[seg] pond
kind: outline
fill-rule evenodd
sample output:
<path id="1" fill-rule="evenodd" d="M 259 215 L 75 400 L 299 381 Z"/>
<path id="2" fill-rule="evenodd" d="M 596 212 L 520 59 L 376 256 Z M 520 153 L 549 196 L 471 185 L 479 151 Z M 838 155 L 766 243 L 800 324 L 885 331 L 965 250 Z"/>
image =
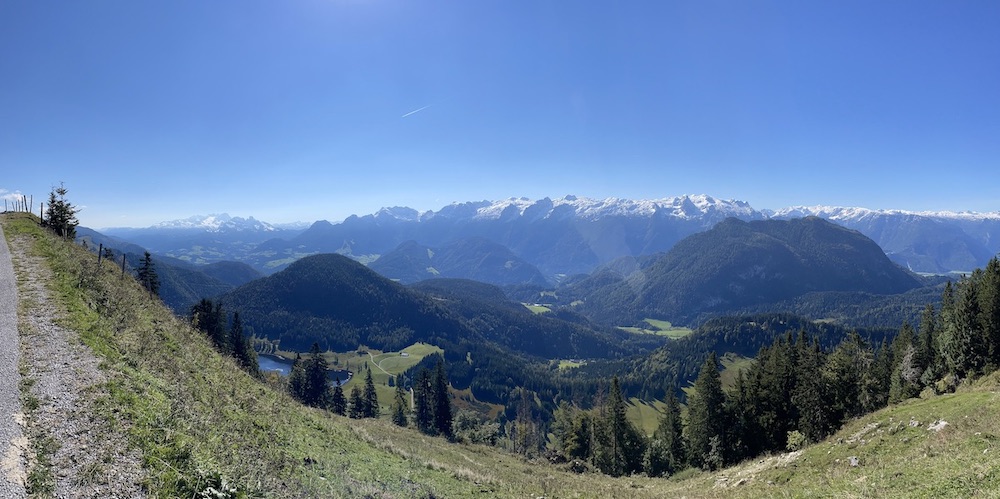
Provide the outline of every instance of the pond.
<path id="1" fill-rule="evenodd" d="M 258 354 L 258 361 L 259 367 L 262 372 L 276 372 L 283 376 L 289 375 L 293 361 L 282 357 L 266 354 Z M 328 370 L 327 374 L 332 384 L 339 379 L 341 385 L 347 383 L 351 378 L 353 373 L 345 369 L 340 369 L 336 370 Z"/>

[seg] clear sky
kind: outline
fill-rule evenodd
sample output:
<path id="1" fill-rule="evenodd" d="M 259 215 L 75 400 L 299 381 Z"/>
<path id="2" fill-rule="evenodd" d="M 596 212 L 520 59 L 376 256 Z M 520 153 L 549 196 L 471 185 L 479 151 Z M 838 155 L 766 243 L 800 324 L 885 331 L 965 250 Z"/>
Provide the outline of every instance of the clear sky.
<path id="1" fill-rule="evenodd" d="M 575 195 L 643 199 L 701 193 L 749 201 L 756 209 L 819 204 L 919 210 L 1000 211 L 1000 1 L 675 1 L 621 2 L 517 0 L 57 1 L 0 0 L 0 195 L 33 194 L 37 202 L 62 180 L 86 227 L 139 226 L 201 214 L 226 212 L 273 222 L 337 220 L 392 205 L 434 210 L 454 201 Z"/>

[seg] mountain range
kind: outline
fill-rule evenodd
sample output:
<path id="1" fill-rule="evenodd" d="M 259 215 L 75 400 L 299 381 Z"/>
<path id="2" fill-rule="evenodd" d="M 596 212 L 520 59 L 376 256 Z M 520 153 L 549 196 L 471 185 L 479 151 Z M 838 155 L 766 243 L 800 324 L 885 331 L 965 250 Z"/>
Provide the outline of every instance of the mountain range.
<path id="1" fill-rule="evenodd" d="M 505 260 L 534 267 L 552 284 L 575 274 L 584 274 L 626 255 L 634 257 L 665 252 L 686 236 L 707 230 L 729 217 L 748 221 L 816 216 L 855 230 L 873 239 L 893 261 L 913 271 L 927 273 L 967 272 L 983 264 L 1000 251 L 1000 213 L 931 212 L 814 206 L 803 206 L 774 210 L 758 210 L 743 201 L 722 200 L 705 195 L 685 195 L 654 200 L 594 199 L 571 196 L 555 199 L 530 200 L 525 198 L 450 204 L 436 211 L 421 212 L 405 207 L 384 208 L 373 214 L 349 217 L 338 224 L 320 220 L 304 229 L 300 226 L 280 227 L 253 219 L 220 215 L 192 218 L 141 229 L 107 229 L 103 233 L 144 246 L 153 252 L 197 263 L 234 260 L 247 263 L 265 274 L 276 272 L 305 255 L 336 252 L 368 264 L 396 252 L 392 259 L 377 266 L 395 272 L 389 276 L 406 282 L 443 272 L 442 265 L 409 255 L 410 265 L 398 254 L 419 247 L 434 250 L 476 248 L 473 252 L 451 255 L 452 260 L 470 262 L 481 256 L 473 241 L 483 239 L 505 248 L 511 257 Z M 464 264 L 449 272 L 448 277 L 474 278 L 497 273 Z M 487 279 L 496 284 L 508 284 L 509 271 Z"/>

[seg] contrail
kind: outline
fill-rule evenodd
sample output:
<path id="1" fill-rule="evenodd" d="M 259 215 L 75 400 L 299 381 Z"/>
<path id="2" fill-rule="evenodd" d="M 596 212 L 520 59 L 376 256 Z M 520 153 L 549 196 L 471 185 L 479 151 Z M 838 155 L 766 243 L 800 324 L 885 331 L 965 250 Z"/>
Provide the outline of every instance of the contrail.
<path id="1" fill-rule="evenodd" d="M 401 118 L 404 118 L 417 113 L 431 107 L 431 105 L 427 105 L 422 107 L 415 110 L 409 112 L 401 116 Z"/>

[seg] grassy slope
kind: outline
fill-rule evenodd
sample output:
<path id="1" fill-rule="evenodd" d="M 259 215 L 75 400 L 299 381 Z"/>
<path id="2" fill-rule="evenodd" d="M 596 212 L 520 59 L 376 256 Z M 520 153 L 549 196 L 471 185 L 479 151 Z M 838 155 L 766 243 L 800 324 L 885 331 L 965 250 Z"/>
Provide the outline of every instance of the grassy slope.
<path id="1" fill-rule="evenodd" d="M 91 255 L 40 232 L 30 219 L 4 218 L 8 237 L 27 234 L 34 243 L 34 252 L 45 257 L 56 272 L 53 289 L 68 312 L 63 322 L 81 332 L 85 342 L 102 358 L 111 378 L 101 415 L 127 425 L 132 443 L 142 451 L 151 476 L 149 486 L 156 496 L 174 496 L 199 490 L 223 478 L 249 492 L 268 495 L 428 497 L 502 496 L 595 497 L 732 497 L 795 496 L 996 497 L 1000 488 L 997 453 L 1000 440 L 998 377 L 954 395 L 910 401 L 851 422 L 837 435 L 800 453 L 756 460 L 713 474 L 686 471 L 684 479 L 611 478 L 595 474 L 576 475 L 544 462 L 531 462 L 495 449 L 452 444 L 377 420 L 352 421 L 300 406 L 283 394 L 240 372 L 230 361 L 220 358 L 201 337 L 159 305 L 149 302 L 131 279 L 121 280 L 112 266 L 96 269 Z M 927 431 L 927 426 L 940 418 L 951 424 L 939 432 Z M 846 464 L 850 455 L 860 458 L 858 468 Z M 915 428 L 907 425 L 912 417 L 921 424 Z"/>
<path id="2" fill-rule="evenodd" d="M 160 304 L 152 302 L 133 280 L 121 276 L 111 263 L 98 269 L 93 255 L 42 232 L 31 217 L 4 216 L 4 227 L 8 238 L 28 238 L 34 254 L 44 257 L 54 271 L 53 295 L 68 312 L 62 322 L 80 332 L 84 342 L 101 358 L 110 378 L 100 415 L 126 427 L 132 444 L 142 451 L 151 478 L 147 486 L 156 497 L 188 496 L 224 481 L 254 495 L 341 497 L 376 496 L 408 497 L 523 496 L 527 494 L 544 495 L 632 497 L 626 482 L 595 475 L 581 477 L 541 463 L 531 463 L 497 449 L 452 444 L 379 420 L 355 421 L 300 406 L 284 394 L 242 373 L 232 362 L 217 355 L 206 340 Z M 664 481 L 639 478 L 649 497 L 661 496 Z"/>
<path id="3" fill-rule="evenodd" d="M 995 375 L 974 387 L 962 390 L 958 393 L 923 400 L 914 399 L 852 421 L 832 437 L 799 453 L 787 454 L 750 461 L 715 474 L 704 474 L 678 483 L 677 493 L 715 497 L 749 497 L 772 496 L 817 497 L 1000 497 L 1000 393 L 1000 375 Z M 932 431 L 927 428 L 938 420 L 948 421 L 948 425 L 941 431 Z M 858 467 L 850 466 L 851 456 L 858 458 Z"/>

